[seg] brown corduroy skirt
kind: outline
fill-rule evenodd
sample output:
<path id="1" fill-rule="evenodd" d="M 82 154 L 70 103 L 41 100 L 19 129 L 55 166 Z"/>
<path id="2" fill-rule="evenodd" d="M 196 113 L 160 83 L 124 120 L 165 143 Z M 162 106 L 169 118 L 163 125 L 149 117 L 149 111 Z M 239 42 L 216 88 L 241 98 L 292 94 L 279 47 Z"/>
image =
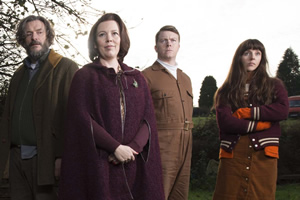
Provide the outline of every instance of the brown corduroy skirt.
<path id="1" fill-rule="evenodd" d="M 234 149 L 233 159 L 225 158 L 221 158 L 220 160 L 217 179 L 216 184 L 213 200 L 275 200 L 276 185 L 277 175 L 277 158 L 266 157 L 263 150 L 257 151 L 254 150 L 252 145 L 248 136 L 241 136 L 240 139 Z"/>

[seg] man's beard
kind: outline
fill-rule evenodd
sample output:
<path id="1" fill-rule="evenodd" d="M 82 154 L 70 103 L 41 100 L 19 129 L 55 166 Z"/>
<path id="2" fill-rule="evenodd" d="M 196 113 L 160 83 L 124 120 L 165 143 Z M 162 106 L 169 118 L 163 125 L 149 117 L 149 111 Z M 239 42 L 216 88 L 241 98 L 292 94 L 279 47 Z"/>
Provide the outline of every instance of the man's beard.
<path id="1" fill-rule="evenodd" d="M 36 61 L 40 59 L 44 54 L 48 52 L 49 48 L 48 42 L 46 41 L 45 40 L 44 44 L 42 44 L 40 42 L 35 41 L 31 42 L 28 46 L 27 44 L 25 48 L 27 53 L 31 60 Z M 31 50 L 30 47 L 34 45 L 38 45 L 37 44 L 42 46 L 41 50 L 37 51 Z"/>

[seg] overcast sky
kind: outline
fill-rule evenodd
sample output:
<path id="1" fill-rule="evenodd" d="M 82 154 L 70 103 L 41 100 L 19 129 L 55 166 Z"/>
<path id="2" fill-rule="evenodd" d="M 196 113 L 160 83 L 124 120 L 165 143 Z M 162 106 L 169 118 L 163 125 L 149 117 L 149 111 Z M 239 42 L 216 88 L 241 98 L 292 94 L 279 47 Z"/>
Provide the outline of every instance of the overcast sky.
<path id="1" fill-rule="evenodd" d="M 218 88 L 226 78 L 234 52 L 240 43 L 247 39 L 251 38 L 260 40 L 265 46 L 269 62 L 271 75 L 275 76 L 279 64 L 286 49 L 291 47 L 298 56 L 300 55 L 300 0 L 129 0 L 99 1 L 94 0 L 93 3 L 98 9 L 116 13 L 124 20 L 129 31 L 129 35 L 131 40 L 131 46 L 128 54 L 125 58 L 124 62 L 130 66 L 134 67 L 138 66 L 142 69 L 149 66 L 156 60 L 157 56 L 154 50 L 155 41 L 154 38 L 157 31 L 164 25 L 173 25 L 179 30 L 181 37 L 181 46 L 177 58 L 178 65 L 192 79 L 194 98 L 194 106 L 197 106 L 202 82 L 206 76 L 212 75 L 216 80 Z M 87 49 L 82 48 L 82 49 L 87 56 Z"/>

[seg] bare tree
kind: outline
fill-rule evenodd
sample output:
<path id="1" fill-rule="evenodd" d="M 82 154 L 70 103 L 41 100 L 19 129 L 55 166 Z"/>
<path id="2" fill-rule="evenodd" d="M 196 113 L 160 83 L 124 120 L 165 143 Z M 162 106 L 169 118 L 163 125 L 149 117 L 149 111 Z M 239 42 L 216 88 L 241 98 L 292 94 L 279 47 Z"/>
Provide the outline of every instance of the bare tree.
<path id="1" fill-rule="evenodd" d="M 17 45 L 15 41 L 15 30 L 18 23 L 21 19 L 31 14 L 43 16 L 49 20 L 54 27 L 56 34 L 56 41 L 55 46 L 62 54 L 77 60 L 87 61 L 74 44 L 74 41 L 79 37 L 87 34 L 91 24 L 89 20 L 100 16 L 105 12 L 96 9 L 91 6 L 91 2 L 87 0 L 66 0 L 62 1 L 52 0 L 0 0 L 0 80 L 9 79 L 16 68 L 21 63 L 24 56 L 24 50 Z"/>
<path id="2" fill-rule="evenodd" d="M 25 50 L 16 44 L 15 35 L 17 25 L 21 19 L 29 15 L 39 15 L 44 17 L 51 22 L 55 30 L 56 35 L 54 48 L 60 52 L 61 54 L 71 58 L 80 65 L 81 65 L 87 62 L 86 57 L 80 53 L 78 48 L 82 48 L 73 44 L 79 37 L 87 35 L 89 29 L 92 23 L 94 23 L 94 19 L 104 14 L 104 11 L 98 10 L 91 6 L 91 0 L 66 0 L 62 1 L 54 0 L 0 0 L 0 117 L 2 114 L 3 106 L 5 102 L 5 98 L 8 90 L 9 81 L 13 73 L 22 62 L 22 60 L 26 57 Z"/>

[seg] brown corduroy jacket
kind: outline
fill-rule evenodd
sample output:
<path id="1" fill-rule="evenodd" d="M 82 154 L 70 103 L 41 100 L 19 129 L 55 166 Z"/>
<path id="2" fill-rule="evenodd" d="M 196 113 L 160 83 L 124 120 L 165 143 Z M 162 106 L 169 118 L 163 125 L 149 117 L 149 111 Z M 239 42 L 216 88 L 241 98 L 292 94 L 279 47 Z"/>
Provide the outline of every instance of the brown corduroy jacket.
<path id="1" fill-rule="evenodd" d="M 77 64 L 73 61 L 58 54 L 52 50 L 51 50 L 46 60 L 43 65 L 34 89 L 33 102 L 33 116 L 37 139 L 38 163 L 38 185 L 47 185 L 55 183 L 54 172 L 54 167 L 55 159 L 61 157 L 63 146 L 63 123 L 65 115 L 66 107 L 70 84 L 74 74 L 78 68 Z M 24 65 L 21 65 L 16 71 L 13 76 L 10 83 L 8 97 L 7 95 L 5 108 L 2 117 L 0 127 L 0 178 L 2 178 L 4 171 L 7 166 L 11 143 L 11 121 L 17 89 L 25 70 Z"/>

